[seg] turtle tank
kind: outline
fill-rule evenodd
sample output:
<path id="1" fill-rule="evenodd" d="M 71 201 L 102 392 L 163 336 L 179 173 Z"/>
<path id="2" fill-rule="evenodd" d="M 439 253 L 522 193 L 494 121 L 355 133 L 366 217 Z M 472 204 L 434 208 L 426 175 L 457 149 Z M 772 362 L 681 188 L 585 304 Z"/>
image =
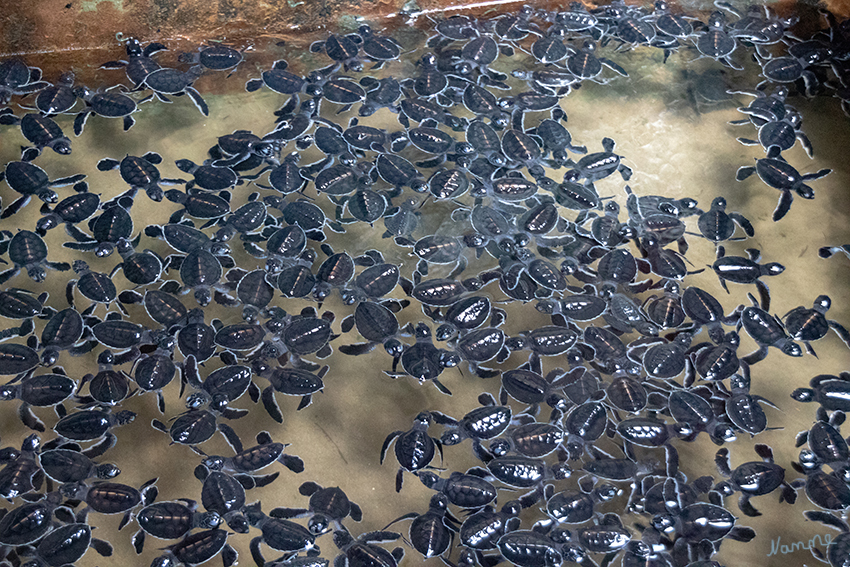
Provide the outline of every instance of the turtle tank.
<path id="1" fill-rule="evenodd" d="M 0 317 L 0 560 L 4 566 L 247 565 L 360 567 L 514 565 L 518 567 L 850 564 L 850 452 L 841 427 L 850 405 L 850 162 L 850 26 L 846 4 L 664 3 L 396 2 L 48 2 L 5 8 L 0 24 Z"/>

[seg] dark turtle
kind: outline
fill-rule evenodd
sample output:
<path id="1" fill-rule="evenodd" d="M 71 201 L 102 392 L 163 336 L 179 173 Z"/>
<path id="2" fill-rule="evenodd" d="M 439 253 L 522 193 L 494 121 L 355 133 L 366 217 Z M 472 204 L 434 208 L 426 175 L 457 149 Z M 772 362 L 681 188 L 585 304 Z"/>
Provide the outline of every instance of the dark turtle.
<path id="1" fill-rule="evenodd" d="M 760 278 L 764 276 L 777 276 L 785 270 L 784 266 L 775 262 L 764 264 L 759 263 L 761 252 L 756 249 L 747 249 L 747 258 L 736 256 L 726 256 L 724 246 L 717 246 L 717 259 L 711 267 L 718 276 L 722 287 L 729 293 L 726 282 L 745 284 L 755 284 L 759 292 L 762 308 L 768 311 L 770 304 L 770 294 L 768 286 Z"/>
<path id="2" fill-rule="evenodd" d="M 60 419 L 54 428 L 55 432 L 63 438 L 73 441 L 86 441 L 103 440 L 86 450 L 83 454 L 94 459 L 116 444 L 117 440 L 110 429 L 130 423 L 135 419 L 136 413 L 124 409 L 114 414 L 108 411 L 96 409 L 78 411 Z"/>
<path id="3" fill-rule="evenodd" d="M 313 482 L 305 482 L 299 487 L 299 491 L 302 495 L 310 497 L 309 509 L 276 508 L 270 511 L 269 515 L 274 518 L 308 518 L 308 530 L 317 535 L 326 533 L 331 526 L 337 529 L 346 529 L 340 522 L 349 516 L 356 522 L 362 521 L 362 513 L 358 505 L 350 501 L 345 493 L 338 487 L 324 488 Z"/>
<path id="4" fill-rule="evenodd" d="M 451 515 L 448 509 L 448 499 L 442 494 L 438 493 L 432 496 L 429 506 L 429 510 L 423 514 L 412 513 L 406 514 L 389 523 L 388 527 L 402 520 L 412 519 L 409 532 L 409 540 L 412 546 L 426 559 L 443 555 L 449 548 L 453 540 L 453 534 L 457 531 L 459 522 Z"/>
<path id="5" fill-rule="evenodd" d="M 0 104 L 6 105 L 13 95 L 21 96 L 34 93 L 49 87 L 50 83 L 41 80 L 42 74 L 40 69 L 35 67 L 28 67 L 22 60 L 13 57 L 0 63 Z"/>
<path id="6" fill-rule="evenodd" d="M 364 567 L 368 565 L 374 567 L 397 567 L 404 555 L 404 551 L 400 546 L 390 552 L 374 544 L 398 540 L 402 536 L 398 533 L 386 531 L 375 531 L 362 534 L 355 539 L 348 531 L 338 530 L 333 533 L 333 541 L 341 553 L 334 559 L 334 567 Z"/>
<path id="7" fill-rule="evenodd" d="M 850 560 L 850 527 L 841 519 L 830 513 L 821 511 L 805 511 L 804 516 L 810 521 L 815 521 L 820 523 L 827 527 L 838 530 L 842 533 L 832 539 L 831 537 L 825 552 L 812 546 L 811 552 L 818 559 L 822 561 L 826 560 L 831 567 L 839 567 Z M 824 487 L 825 491 L 830 489 L 828 487 Z"/>
<path id="8" fill-rule="evenodd" d="M 810 354 L 816 355 L 809 342 L 823 338 L 831 327 L 843 342 L 850 347 L 850 334 L 845 327 L 836 321 L 827 319 L 825 315 L 827 311 L 831 306 L 831 299 L 825 295 L 821 295 L 816 298 L 811 309 L 800 306 L 788 312 L 783 318 L 785 327 L 791 338 L 802 341 Z"/>
<path id="9" fill-rule="evenodd" d="M 430 381 L 444 394 L 451 395 L 451 393 L 443 384 L 439 382 L 438 377 L 444 369 L 456 366 L 460 363 L 460 358 L 456 353 L 438 348 L 434 345 L 430 328 L 424 323 L 420 323 L 415 326 L 414 332 L 417 343 L 405 347 L 400 357 L 394 358 L 392 371 L 384 373 L 394 378 L 407 375 L 412 376 L 418 380 L 421 384 Z M 400 362 L 403 372 L 396 371 Z"/>
<path id="10" fill-rule="evenodd" d="M 763 182 L 769 186 L 779 190 L 781 194 L 778 204 L 773 214 L 773 220 L 778 221 L 786 215 L 792 203 L 794 193 L 805 199 L 814 199 L 814 189 L 808 186 L 806 182 L 824 177 L 832 171 L 831 169 L 823 169 L 813 173 L 801 174 L 778 154 L 774 145 L 772 152 L 768 152 L 768 157 L 756 160 L 756 166 L 746 166 L 739 168 L 735 178 L 741 182 L 756 172 Z"/>
<path id="11" fill-rule="evenodd" d="M 715 462 L 719 472 L 728 479 L 716 485 L 712 490 L 720 494 L 724 497 L 729 497 L 740 490 L 741 496 L 738 503 L 739 507 L 744 514 L 751 517 L 758 516 L 762 514 L 752 506 L 749 501 L 752 496 L 758 496 L 768 494 L 780 487 L 783 488 L 781 501 L 786 501 L 792 504 L 796 501 L 796 493 L 792 487 L 785 482 L 785 470 L 773 462 L 773 451 L 768 445 L 758 444 L 754 448 L 763 461 L 751 461 L 742 464 L 733 470 L 730 465 L 728 449 L 722 448 L 716 453 Z"/>
<path id="12" fill-rule="evenodd" d="M 158 202 L 163 199 L 163 192 L 158 183 L 173 185 L 186 182 L 180 179 L 171 179 L 161 178 L 159 171 L 156 167 L 162 160 L 161 156 L 154 152 L 149 152 L 140 157 L 127 155 L 120 161 L 108 158 L 101 159 L 97 164 L 97 170 L 102 171 L 107 171 L 118 168 L 123 180 L 130 185 L 131 190 L 123 195 L 133 198 L 138 190 L 144 190 L 151 199 Z"/>
<path id="13" fill-rule="evenodd" d="M 6 164 L 4 171 L 0 172 L 0 182 L 4 179 L 11 189 L 22 195 L 3 210 L 0 218 L 8 218 L 16 213 L 28 204 L 34 195 L 46 203 L 56 203 L 59 199 L 57 194 L 51 187 L 62 187 L 74 184 L 76 190 L 80 192 L 86 191 L 88 186 L 84 181 L 86 174 L 79 174 L 50 181 L 46 172 L 39 167 L 26 161 L 11 161 Z"/>
<path id="14" fill-rule="evenodd" d="M 74 73 L 70 71 L 66 71 L 61 75 L 55 84 L 42 90 L 35 99 L 35 106 L 39 111 L 45 115 L 63 114 L 71 110 L 76 103 L 77 97 L 73 91 Z"/>
<path id="15" fill-rule="evenodd" d="M 326 100 L 331 103 L 343 106 L 337 113 L 346 112 L 353 104 L 364 101 L 367 93 L 359 84 L 350 79 L 344 77 L 327 75 L 321 71 L 313 71 L 308 78 L 309 82 L 305 88 L 306 92 L 316 100 Z"/>
<path id="16" fill-rule="evenodd" d="M 98 465 L 79 450 L 59 448 L 42 451 L 38 456 L 39 464 L 46 475 L 55 481 L 61 483 L 70 483 L 83 482 L 92 478 L 106 480 L 116 477 L 121 471 L 116 465 L 109 463 Z"/>
<path id="17" fill-rule="evenodd" d="M 10 510 L 0 520 L 0 544 L 7 546 L 19 546 L 37 542 L 51 531 L 52 523 L 51 518 L 62 499 L 58 492 L 53 492 L 43 499 L 34 503 L 25 503 Z"/>
<path id="18" fill-rule="evenodd" d="M 695 43 L 697 49 L 700 53 L 702 57 L 708 57 L 720 62 L 726 66 L 736 70 L 743 70 L 731 62 L 730 57 L 737 48 L 738 44 L 735 38 L 726 31 L 726 19 L 723 13 L 719 11 L 714 11 L 709 17 L 706 25 L 706 29 L 697 33 Z"/>
<path id="19" fill-rule="evenodd" d="M 28 162 L 39 156 L 44 148 L 49 148 L 60 155 L 69 155 L 71 151 L 70 141 L 56 122 L 51 118 L 40 114 L 30 113 L 26 114 L 20 119 L 11 114 L 11 109 L 0 110 L 0 124 L 19 124 L 23 135 L 34 147 L 22 147 L 22 159 Z"/>
<path id="20" fill-rule="evenodd" d="M 350 34 L 343 36 L 335 34 L 331 34 L 326 40 L 317 41 L 312 43 L 309 48 L 312 53 L 323 53 L 334 62 L 331 66 L 321 70 L 322 72 L 331 73 L 342 67 L 347 71 L 359 72 L 363 70 L 363 63 L 359 57 L 360 46 L 363 42 L 363 38 L 357 34 Z"/>
<path id="21" fill-rule="evenodd" d="M 429 436 L 427 431 L 433 419 L 432 415 L 428 412 L 421 412 L 414 420 L 412 428 L 407 431 L 395 431 L 389 434 L 384 441 L 381 451 L 381 457 L 380 462 L 382 463 L 391 444 L 395 439 L 396 443 L 394 449 L 396 458 L 400 466 L 396 476 L 396 491 L 400 492 L 403 482 L 403 471 L 415 473 L 428 468 L 439 450 L 442 460 L 442 445 L 440 441 Z"/>
<path id="22" fill-rule="evenodd" d="M 40 448 L 40 438 L 36 433 L 26 437 L 22 443 L 19 451 L 10 447 L 3 449 L 3 461 L 5 465 L 0 472 L 0 496 L 10 501 L 26 494 L 40 489 L 44 476 L 37 461 L 37 454 Z"/>
<path id="23" fill-rule="evenodd" d="M 603 66 L 607 67 L 622 76 L 627 77 L 628 73 L 619 65 L 609 59 L 596 56 L 596 43 L 587 39 L 580 50 L 568 46 L 570 54 L 566 62 L 566 67 L 570 72 L 581 80 L 592 80 L 602 83 L 608 82 L 597 78 L 602 72 Z"/>
<path id="24" fill-rule="evenodd" d="M 120 238 L 116 244 L 116 249 L 121 256 L 123 261 L 115 266 L 110 273 L 110 277 L 114 276 L 118 269 L 121 269 L 126 279 L 135 285 L 145 285 L 154 283 L 160 279 L 164 266 L 164 261 L 160 256 L 151 250 L 147 249 L 138 253 L 131 241 L 125 238 Z"/>
<path id="25" fill-rule="evenodd" d="M 86 102 L 87 107 L 77 115 L 74 121 L 74 132 L 76 136 L 81 135 L 89 116 L 95 114 L 107 118 L 122 118 L 124 131 L 128 130 L 135 124 L 135 119 L 131 116 L 137 109 L 137 104 L 133 99 L 123 94 L 115 92 L 96 92 L 86 87 L 79 87 L 75 89 L 75 94 Z"/>
<path id="26" fill-rule="evenodd" d="M 613 152 L 616 143 L 610 138 L 603 138 L 602 143 L 604 151 L 586 155 L 577 162 L 566 162 L 574 167 L 564 175 L 564 183 L 577 182 L 584 178 L 585 185 L 592 186 L 593 182 L 607 177 L 615 172 L 619 172 L 623 179 L 627 181 L 631 176 L 632 170 L 621 162 L 621 157 Z"/>
<path id="27" fill-rule="evenodd" d="M 736 212 L 726 213 L 727 200 L 722 197 L 716 197 L 712 202 L 710 210 L 700 215 L 698 221 L 698 227 L 702 235 L 707 239 L 715 243 L 730 240 L 743 240 L 745 237 L 732 238 L 735 231 L 735 223 L 743 229 L 747 237 L 753 237 L 755 233 L 751 223 L 746 217 Z"/>
<path id="28" fill-rule="evenodd" d="M 70 265 L 65 262 L 51 262 L 47 260 L 48 252 L 47 246 L 39 235 L 30 231 L 23 230 L 18 232 L 10 239 L 0 242 L 0 249 L 5 249 L 9 254 L 9 258 L 14 265 L 13 268 L 0 273 L 0 283 L 4 283 L 19 273 L 21 269 L 26 269 L 30 278 L 37 282 L 43 282 L 46 278 L 45 268 L 61 271 L 69 271 Z"/>
<path id="29" fill-rule="evenodd" d="M 10 319 L 17 320 L 24 320 L 29 319 L 43 313 L 46 300 L 49 296 L 46 291 L 36 296 L 33 292 L 27 290 L 15 288 L 11 288 L 0 292 L 0 316 Z"/>
<path id="30" fill-rule="evenodd" d="M 87 184 L 81 184 L 79 192 L 64 199 L 51 208 L 46 202 L 41 209 L 42 218 L 37 221 L 35 232 L 44 237 L 47 231 L 65 223 L 66 231 L 69 235 L 74 235 L 75 240 L 88 240 L 88 236 L 77 228 L 75 225 L 88 219 L 99 210 L 101 202 L 99 195 L 87 192 Z"/>
<path id="31" fill-rule="evenodd" d="M 17 375 L 25 373 L 38 365 L 39 361 L 39 356 L 37 351 L 26 345 L 14 343 L 8 343 L 6 344 L 0 344 L 0 375 Z"/>
<path id="32" fill-rule="evenodd" d="M 102 213 L 98 216 L 89 220 L 88 226 L 92 232 L 92 237 L 84 239 L 80 238 L 77 242 L 68 242 L 63 244 L 64 247 L 84 251 L 93 251 L 97 257 L 105 257 L 111 255 L 120 239 L 128 239 L 132 238 L 133 224 L 131 216 L 125 207 L 126 203 L 120 201 L 104 204 Z"/>
<path id="33" fill-rule="evenodd" d="M 273 91 L 282 94 L 288 94 L 293 95 L 302 91 L 306 83 L 303 77 L 286 71 L 288 64 L 283 60 L 279 60 L 274 62 L 271 70 L 262 72 L 262 78 L 249 80 L 246 84 L 246 90 L 253 93 L 264 85 Z"/>
<path id="34" fill-rule="evenodd" d="M 366 91 L 366 98 L 358 110 L 358 114 L 362 117 L 371 116 L 381 108 L 388 108 L 393 109 L 396 101 L 401 97 L 402 93 L 400 83 L 393 77 L 387 77 L 379 79 L 367 76 L 360 79 L 360 84 Z"/>
<path id="35" fill-rule="evenodd" d="M 166 46 L 157 42 L 152 42 L 143 48 L 140 42 L 134 38 L 128 38 L 118 37 L 119 41 L 126 41 L 125 49 L 128 60 L 118 60 L 110 61 L 101 65 L 101 68 L 110 69 L 115 69 L 124 68 L 127 76 L 136 88 L 140 85 L 148 74 L 160 68 L 160 65 L 152 59 L 152 56 L 159 52 L 167 50 Z"/>
<path id="36" fill-rule="evenodd" d="M 142 552 L 146 535 L 148 534 L 159 539 L 177 539 L 186 535 L 194 528 L 216 528 L 221 522 L 221 516 L 215 511 L 197 512 L 197 502 L 185 498 L 179 501 L 163 502 L 149 504 L 140 510 L 136 517 L 140 529 L 132 538 L 132 544 L 138 555 Z"/>
<path id="37" fill-rule="evenodd" d="M 154 564 L 163 566 L 177 564 L 192 566 L 207 562 L 220 554 L 224 567 L 230 567 L 236 563 L 238 553 L 226 542 L 231 533 L 223 529 L 216 528 L 188 534 L 180 542 L 166 548 L 166 554 L 154 560 Z"/>
<path id="38" fill-rule="evenodd" d="M 781 152 L 791 149 L 799 141 L 809 157 L 813 158 L 813 149 L 811 143 L 805 133 L 801 131 L 802 123 L 802 117 L 799 112 L 789 109 L 784 118 L 770 120 L 759 126 L 757 141 L 741 137 L 737 138 L 739 142 L 748 146 L 761 145 L 766 153 L 777 151 Z"/>
<path id="39" fill-rule="evenodd" d="M 766 83 L 794 83 L 801 80 L 804 83 L 806 96 L 811 96 L 818 85 L 818 81 L 817 76 L 814 71 L 810 70 L 807 62 L 799 58 L 789 54 L 781 57 L 770 57 L 763 61 L 758 59 L 762 69 L 762 76 L 766 79 L 757 85 L 758 89 L 762 89 Z"/>
<path id="40" fill-rule="evenodd" d="M 182 171 L 194 176 L 193 180 L 189 181 L 186 185 L 187 190 L 196 187 L 209 191 L 222 191 L 233 187 L 243 182 L 231 167 L 219 167 L 212 165 L 209 161 L 202 164 L 198 165 L 187 159 L 182 159 L 175 162 L 176 166 Z"/>
<path id="41" fill-rule="evenodd" d="M 223 44 L 218 43 L 212 45 L 199 47 L 197 53 L 187 52 L 182 53 L 178 56 L 178 60 L 183 63 L 194 65 L 199 64 L 205 69 L 216 71 L 232 70 L 227 76 L 229 76 L 234 72 L 236 68 L 244 59 L 243 52 Z"/>

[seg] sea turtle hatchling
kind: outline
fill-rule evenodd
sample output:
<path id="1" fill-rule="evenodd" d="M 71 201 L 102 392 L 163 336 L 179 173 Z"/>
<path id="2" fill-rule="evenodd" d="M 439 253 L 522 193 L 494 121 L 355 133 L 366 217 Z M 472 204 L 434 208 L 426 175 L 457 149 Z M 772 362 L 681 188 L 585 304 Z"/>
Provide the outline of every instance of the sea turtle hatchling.
<path id="1" fill-rule="evenodd" d="M 84 181 L 86 174 L 79 174 L 51 181 L 45 171 L 39 167 L 27 161 L 11 161 L 6 164 L 4 171 L 0 171 L 0 181 L 5 180 L 9 187 L 22 196 L 6 207 L 0 215 L 0 219 L 5 219 L 15 214 L 29 203 L 34 194 L 45 203 L 56 203 L 59 199 L 57 193 L 51 188 L 72 185 L 77 192 L 87 192 L 88 186 Z"/>
<path id="2" fill-rule="evenodd" d="M 783 218 L 789 210 L 792 202 L 794 193 L 805 199 L 814 199 L 814 189 L 807 185 L 807 181 L 819 179 L 831 173 L 832 169 L 822 169 L 813 173 L 802 174 L 789 164 L 779 155 L 777 146 L 773 146 L 766 158 L 756 159 L 756 166 L 744 166 L 738 169 L 736 179 L 741 182 L 756 172 L 763 182 L 769 186 L 779 190 L 781 194 L 778 204 L 773 214 L 773 220 L 777 221 Z"/>
<path id="3" fill-rule="evenodd" d="M 67 271 L 71 269 L 70 263 L 62 262 L 52 262 L 47 260 L 48 254 L 47 246 L 39 235 L 31 231 L 21 230 L 9 239 L 0 242 L 0 250 L 7 251 L 14 266 L 0 274 L 0 284 L 3 284 L 19 273 L 21 269 L 26 269 L 31 279 L 36 282 L 43 282 L 46 278 L 45 268 L 61 271 Z"/>
<path id="4" fill-rule="evenodd" d="M 74 132 L 76 136 L 80 136 L 90 115 L 95 114 L 107 118 L 123 118 L 123 130 L 128 130 L 135 124 L 135 120 L 131 115 L 138 110 L 136 102 L 131 98 L 123 94 L 115 92 L 97 92 L 85 87 L 78 87 L 74 91 L 77 96 L 85 101 L 87 106 L 84 110 L 77 114 L 74 123 Z"/>

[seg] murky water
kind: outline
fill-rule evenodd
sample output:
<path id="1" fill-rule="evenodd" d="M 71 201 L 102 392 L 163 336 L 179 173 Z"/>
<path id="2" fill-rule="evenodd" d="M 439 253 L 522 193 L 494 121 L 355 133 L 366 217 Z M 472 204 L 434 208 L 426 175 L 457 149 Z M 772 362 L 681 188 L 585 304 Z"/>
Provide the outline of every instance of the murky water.
<path id="1" fill-rule="evenodd" d="M 780 193 L 754 177 L 738 183 L 735 170 L 764 155 L 760 147 L 744 147 L 734 138 L 756 136 L 753 127 L 727 124 L 743 117 L 735 108 L 750 101 L 745 95 L 710 104 L 698 94 L 722 79 L 731 88 L 751 88 L 759 81 L 752 66 L 740 74 L 707 60 L 688 62 L 694 56 L 684 49 L 664 63 L 658 49 L 616 53 L 604 51 L 631 75 L 603 85 L 587 83 L 561 101 L 574 142 L 600 152 L 602 138 L 610 137 L 634 174 L 628 184 L 635 193 L 695 198 L 705 210 L 717 194 L 752 221 L 756 235 L 751 241 L 727 243 L 727 254 L 744 255 L 744 248 L 760 248 L 764 261 L 780 261 L 788 269 L 778 277 L 768 279 L 773 298 L 771 311 L 781 316 L 794 307 L 811 304 L 820 293 L 832 297 L 831 318 L 850 325 L 850 263 L 842 255 L 825 261 L 817 257 L 818 248 L 850 241 L 847 219 L 850 208 L 850 122 L 841 112 L 836 98 L 795 99 L 788 101 L 800 111 L 816 154 L 810 161 L 799 145 L 783 155 L 803 173 L 831 167 L 832 174 L 812 183 L 817 197 L 811 201 L 796 199 L 787 217 L 776 223 L 770 219 Z M 409 378 L 390 379 L 385 372 L 393 361 L 379 348 L 369 355 L 354 358 L 336 352 L 324 362 L 330 365 L 325 389 L 306 410 L 295 412 L 300 399 L 277 396 L 285 417 L 280 426 L 245 397 L 233 405 L 252 409 L 248 417 L 229 423 L 249 446 L 257 432 L 266 430 L 304 460 L 307 469 L 298 476 L 283 468 L 276 483 L 249 492 L 249 501 L 262 500 L 264 512 L 276 506 L 301 507 L 307 502 L 296 490 L 305 480 L 342 488 L 365 512 L 362 524 L 346 523 L 354 534 L 383 528 L 393 519 L 410 511 L 425 512 L 431 492 L 408 474 L 401 494 L 393 490 L 396 469 L 392 458 L 379 466 L 379 449 L 388 432 L 407 429 L 419 410 L 437 410 L 458 418 L 476 406 L 481 391 L 498 392 L 499 379 L 483 380 L 456 369 L 445 370 L 440 380 L 455 394 L 448 398 L 429 384 L 421 386 Z M 219 135 L 246 129 L 262 135 L 272 129 L 272 114 L 287 98 L 264 89 L 251 95 L 240 91 L 245 79 L 260 74 L 249 58 L 232 77 L 210 73 L 195 85 L 203 93 L 225 84 L 230 94 L 206 95 L 211 117 L 203 118 L 186 97 L 174 98 L 173 104 L 143 103 L 133 129 L 122 133 L 120 121 L 91 116 L 83 135 L 74 139 L 70 158 L 47 151 L 35 162 L 54 178 L 86 172 L 90 188 L 104 201 L 127 190 L 117 171 L 97 172 L 96 165 L 101 158 L 157 152 L 163 156 L 162 177 L 186 177 L 173 163 L 184 158 L 200 163 Z M 789 393 L 817 374 L 836 374 L 848 368 L 850 353 L 832 332 L 815 345 L 819 357 L 788 358 L 772 348 L 768 358 L 754 367 L 752 391 L 775 403 L 779 409 L 766 408 L 770 430 L 751 440 L 742 435 L 730 448 L 733 466 L 756 458 L 753 443 L 771 444 L 789 480 L 798 477 L 789 464 L 798 457 L 793 436 L 812 425 L 816 407 L 791 401 Z M 135 422 L 116 431 L 119 443 L 100 460 L 117 463 L 123 471 L 118 481 L 135 486 L 157 476 L 160 502 L 182 497 L 199 499 L 201 485 L 190 473 L 200 459 L 186 446 L 168 444 L 168 437 L 151 428 L 150 419 L 161 419 L 152 395 L 130 397 L 122 406 L 139 414 Z M 775 493 L 753 500 L 763 517 L 745 518 L 730 499 L 728 505 L 742 525 L 754 527 L 759 536 L 749 544 L 726 541 L 717 559 L 730 565 L 792 565 L 816 562 L 805 549 L 784 555 L 780 548 L 827 532 L 825 527 L 805 522 L 801 512 L 813 508 L 802 492 L 796 505 L 780 504 Z M 375 227 L 351 226 L 345 234 L 328 233 L 331 247 L 355 254 L 376 247 L 409 278 L 416 259 L 381 235 L 383 228 L 378 222 Z M 136 558 L 129 543 L 134 524 L 117 533 L 118 517 L 91 515 L 97 536 L 114 543 L 116 555 L 103 560 L 90 551 L 80 565 L 150 564 L 162 542 L 149 538 L 144 554 Z M 677 444 L 689 479 L 709 473 L 720 479 L 714 464 L 715 446 L 702 435 L 693 445 Z M 718 296 L 728 313 L 738 304 L 749 304 L 746 294 L 754 287 L 731 284 L 727 296 L 710 268 L 685 280 Z M 136 234 L 150 224 L 164 223 L 179 206 L 169 202 L 155 203 L 140 193 L 132 209 Z M 548 318 L 529 306 L 511 305 L 505 331 L 511 335 L 549 323 Z M 413 237 L 452 229 L 447 202 L 422 207 L 422 225 Z M 10 402 L 0 407 L 0 434 L 4 446 L 17 446 L 26 434 Z M 701 238 L 689 237 L 688 259 L 697 270 L 714 261 L 715 247 Z M 446 448 L 443 468 L 461 471 L 477 464 L 466 445 Z M 64 308 L 67 273 L 50 272 L 45 283 L 52 307 Z M 18 159 L 18 147 L 26 142 L 14 128 L 2 127 L 0 161 Z M 0 222 L 0 230 L 34 227 L 40 203 L 33 202 L 20 213 Z M 58 228 L 46 237 L 52 261 L 70 261 L 78 254 L 61 247 L 67 236 Z M 617 174 L 596 183 L 599 194 L 625 204 L 624 181 Z M 71 358 L 63 354 L 60 362 L 75 378 L 95 367 L 93 357 Z M 227 324 L 240 321 L 240 309 L 212 305 L 205 310 L 207 323 L 217 317 Z M 166 420 L 182 411 L 176 380 L 166 388 Z M 393 131 L 400 128 L 395 115 L 383 109 L 367 123 Z M 333 329 L 353 308 L 342 305 L 336 293 L 320 308 L 337 314 Z M 233 259 L 248 270 L 263 265 L 233 241 Z M 408 75 L 414 71 L 409 53 L 405 60 L 388 65 L 380 74 Z M 247 548 L 252 535 L 231 538 L 243 565 L 253 563 Z M 311 54 L 298 61 L 299 46 L 280 53 L 298 66 L 325 63 Z M 84 255 L 92 270 L 109 272 L 118 261 L 117 254 L 103 260 Z M 257 187 L 245 183 L 233 190 L 232 209 L 238 208 Z M 232 454 L 220 435 L 202 445 L 207 454 Z M 357 109 L 335 115 L 337 107 L 326 103 L 323 115 L 345 126 Z M 398 314 L 402 324 L 424 320 L 416 304 Z M 165 242 L 144 238 L 143 245 L 166 257 L 170 252 Z M 276 299 L 290 313 L 315 303 Z M 142 306 L 127 306 L 133 320 L 150 324 Z M 336 552 L 328 536 L 319 540 L 324 556 L 332 558 Z M 493 266 L 486 253 L 464 275 Z M 334 341 L 335 346 L 361 340 L 355 330 Z M 36 289 L 23 273 L 8 285 Z M 742 355 L 756 349 L 754 343 L 742 332 Z M 17 198 L 4 184 L 0 189 L 4 205 Z M 305 151 L 302 166 L 319 159 L 317 150 Z M 61 116 L 57 122 L 70 134 L 73 116 Z M 410 549 L 404 565 L 418 564 L 422 558 Z M 330 216 L 335 211 L 325 197 L 315 200 Z M 523 353 L 514 354 L 504 369 L 522 364 Z M 37 411 L 50 427 L 56 420 L 51 411 Z M 497 300 L 503 297 L 493 284 L 484 293 Z M 131 286 L 120 272 L 114 278 L 119 288 Z M 557 487 L 574 488 L 580 473 Z M 545 359 L 544 372 L 559 365 L 558 361 Z M 187 307 L 196 306 L 191 294 L 182 298 Z M 220 364 L 216 358 L 207 363 L 207 372 Z M 173 54 L 165 54 L 160 63 L 171 64 Z M 534 508 L 526 512 L 528 519 L 540 515 Z M 101 305 L 94 313 L 102 318 L 107 313 Z M 563 210 L 564 217 L 575 219 L 575 212 Z M 559 181 L 564 171 L 548 173 Z M 77 294 L 78 308 L 88 304 Z M 304 194 L 317 197 L 311 185 Z M 513 496 L 505 491 L 499 503 Z M 458 201 L 471 204 L 468 194 Z M 697 230 L 691 217 L 688 230 Z M 59 188 L 60 198 L 71 193 Z"/>

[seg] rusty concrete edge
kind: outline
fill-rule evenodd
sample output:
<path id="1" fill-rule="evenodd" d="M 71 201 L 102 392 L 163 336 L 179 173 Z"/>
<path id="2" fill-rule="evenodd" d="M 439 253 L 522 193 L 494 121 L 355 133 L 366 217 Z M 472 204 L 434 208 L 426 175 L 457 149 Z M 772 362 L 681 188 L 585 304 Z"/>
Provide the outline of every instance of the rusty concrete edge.
<path id="1" fill-rule="evenodd" d="M 520 0 L 483 0 L 461 3 L 456 0 L 105 0 L 43 0 L 35 3 L 18 3 L 0 17 L 0 57 L 39 55 L 55 52 L 111 51 L 116 47 L 115 31 L 149 41 L 185 41 L 197 43 L 207 40 L 241 42 L 266 36 L 285 38 L 313 34 L 362 19 L 379 27 L 396 28 L 401 25 L 421 25 L 433 17 L 463 13 L 480 16 L 507 11 L 528 3 L 541 8 L 562 8 L 567 2 Z M 830 0 L 832 11 L 842 17 L 850 16 L 850 0 Z M 787 5 L 795 6 L 798 2 L 769 2 L 784 12 Z M 597 4 L 585 1 L 589 7 Z M 647 4 L 630 0 L 634 4 Z"/>
<path id="2" fill-rule="evenodd" d="M 161 41 L 174 51 L 195 49 L 199 45 L 213 41 L 221 41 L 238 48 L 254 48 L 259 52 L 282 41 L 300 49 L 331 31 L 353 31 L 362 21 L 390 32 L 405 27 L 426 28 L 435 19 L 462 13 L 482 17 L 517 9 L 521 5 L 530 4 L 537 8 L 562 9 L 567 1 L 541 0 L 480 0 L 464 3 L 453 0 L 43 0 L 35 3 L 16 3 L 15 7 L 0 16 L 0 58 L 13 57 L 25 58 L 28 64 L 42 67 L 48 81 L 69 67 L 82 74 L 81 80 L 96 80 L 96 68 L 105 61 L 122 57 L 124 51 L 115 35 L 119 31 L 126 37 L 137 37 L 144 42 Z M 807 11 L 810 30 L 825 27 L 816 7 L 806 0 L 780 0 L 770 4 L 781 13 Z M 830 0 L 833 11 L 840 16 L 850 15 L 850 0 Z M 647 3 L 626 0 L 634 5 Z M 585 1 L 592 8 L 596 3 Z"/>

